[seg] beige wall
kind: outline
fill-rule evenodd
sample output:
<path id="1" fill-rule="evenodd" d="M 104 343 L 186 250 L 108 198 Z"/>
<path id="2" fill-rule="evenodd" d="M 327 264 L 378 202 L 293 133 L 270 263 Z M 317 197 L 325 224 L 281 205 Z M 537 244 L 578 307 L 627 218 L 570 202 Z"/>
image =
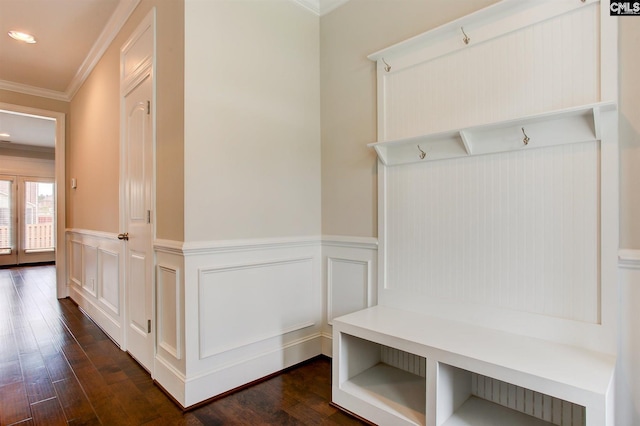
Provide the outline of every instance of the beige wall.
<path id="1" fill-rule="evenodd" d="M 367 55 L 421 33 L 496 2 L 496 0 L 468 0 L 452 2 L 448 0 L 387 0 L 383 1 L 351 0 L 344 5 L 321 18 L 320 26 L 322 107 L 322 233 L 328 235 L 347 235 L 363 237 L 377 236 L 377 196 L 376 157 L 374 151 L 365 145 L 377 140 L 376 107 L 376 79 L 375 64 L 367 59 Z"/>
<path id="2" fill-rule="evenodd" d="M 187 0 L 185 14 L 185 229 L 185 240 L 201 241 L 284 237 L 320 234 L 320 143 L 319 20 L 317 16 L 292 1 L 225 1 Z"/>
<path id="3" fill-rule="evenodd" d="M 32 108 L 64 113 L 68 115 L 69 109 L 69 103 L 64 101 L 55 100 L 32 95 L 28 95 L 16 92 L 0 89 L 0 102 Z M 68 124 L 68 116 L 67 118 L 67 126 Z"/>
<path id="4" fill-rule="evenodd" d="M 620 27 L 619 38 L 619 64 L 620 68 L 619 91 L 619 124 L 620 158 L 620 247 L 626 249 L 640 249 L 640 103 L 640 57 L 637 52 L 640 44 L 640 20 L 619 18 Z"/>
<path id="5" fill-rule="evenodd" d="M 119 232 L 120 109 L 119 54 L 120 48 L 154 5 L 157 11 L 157 70 L 156 74 L 157 94 L 157 196 L 156 225 L 158 238 L 182 240 L 183 234 L 183 130 L 182 122 L 183 98 L 182 94 L 183 68 L 183 2 L 176 0 L 143 0 L 118 35 L 71 102 L 72 124 L 69 131 L 67 178 L 76 178 L 78 187 L 70 192 L 68 199 L 68 227 L 109 232 Z"/>

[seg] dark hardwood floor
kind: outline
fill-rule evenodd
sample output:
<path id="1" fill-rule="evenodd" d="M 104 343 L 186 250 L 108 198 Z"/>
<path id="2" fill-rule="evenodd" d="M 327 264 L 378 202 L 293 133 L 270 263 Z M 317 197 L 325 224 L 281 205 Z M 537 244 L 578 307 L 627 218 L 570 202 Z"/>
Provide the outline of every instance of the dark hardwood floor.
<path id="1" fill-rule="evenodd" d="M 184 413 L 153 382 L 147 372 L 126 353 L 122 351 L 69 299 L 57 300 L 55 296 L 55 270 L 53 266 L 0 268 L 0 425 L 238 425 L 358 425 L 362 423 L 330 406 L 330 360 L 324 357 L 316 358 L 269 379 Z"/>

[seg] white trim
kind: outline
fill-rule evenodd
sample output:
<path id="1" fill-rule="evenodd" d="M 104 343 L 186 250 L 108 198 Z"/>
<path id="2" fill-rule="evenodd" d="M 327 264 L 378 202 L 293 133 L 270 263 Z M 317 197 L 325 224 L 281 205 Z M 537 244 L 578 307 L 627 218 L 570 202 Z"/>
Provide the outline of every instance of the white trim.
<path id="1" fill-rule="evenodd" d="M 618 267 L 626 269 L 640 269 L 640 250 L 630 249 L 620 249 L 618 252 Z"/>
<path id="2" fill-rule="evenodd" d="M 310 246 L 319 244 L 321 240 L 319 236 L 303 236 L 299 237 L 268 238 L 260 239 L 246 239 L 230 240 L 206 241 L 184 242 L 182 245 L 182 251 L 185 256 L 207 254 L 262 249 L 274 249 L 295 246 Z M 177 245 L 173 245 L 165 247 L 171 249 L 176 249 Z"/>
<path id="3" fill-rule="evenodd" d="M 184 255 L 183 242 L 174 240 L 156 239 L 153 243 L 153 247 L 156 252 L 161 252 L 171 254 L 180 255 Z"/>
<path id="4" fill-rule="evenodd" d="M 349 0 L 294 0 L 295 2 L 319 16 L 322 16 L 336 9 L 346 3 Z"/>
<path id="5" fill-rule="evenodd" d="M 292 341 L 275 348 L 263 351 L 247 358 L 234 359 L 229 362 L 201 372 L 184 379 L 185 391 L 184 401 L 178 401 L 187 408 L 202 401 L 241 386 L 258 378 L 266 376 L 310 359 L 321 354 L 321 343 L 324 336 L 319 333 L 312 334 Z"/>
<path id="6" fill-rule="evenodd" d="M 139 4 L 140 0 L 120 0 L 118 5 L 99 37 L 94 44 L 73 78 L 70 82 L 65 92 L 27 85 L 4 80 L 0 80 L 0 90 L 4 90 L 56 100 L 70 102 L 77 92 L 93 70 L 132 13 Z"/>
<path id="7" fill-rule="evenodd" d="M 354 248 L 363 249 L 374 250 L 378 250 L 378 239 L 374 237 L 366 237 L 344 236 L 327 235 L 323 235 L 322 240 L 322 244 L 325 246 L 330 246 Z"/>
<path id="8" fill-rule="evenodd" d="M 75 228 L 67 228 L 66 233 L 70 234 L 74 234 L 104 239 L 117 239 L 118 235 L 117 233 L 108 232 L 92 230 Z"/>
<path id="9" fill-rule="evenodd" d="M 378 250 L 378 239 L 374 237 L 366 237 L 344 236 L 324 235 L 320 236 L 283 237 L 275 238 L 247 239 L 203 241 L 185 242 L 175 240 L 159 239 L 154 240 L 154 249 L 159 252 L 188 256 L 193 255 L 215 254 L 219 253 L 263 249 L 275 249 L 296 246 L 309 246 L 318 245 L 361 249 Z"/>
<path id="10" fill-rule="evenodd" d="M 0 109 L 43 117 L 51 118 L 56 121 L 55 132 L 55 157 L 54 161 L 55 175 L 55 195 L 56 217 L 55 226 L 56 248 L 56 293 L 58 298 L 68 297 L 66 281 L 66 245 L 65 230 L 64 226 L 66 222 L 66 171 L 65 160 L 66 156 L 65 152 L 66 148 L 66 114 L 61 112 L 28 107 L 5 103 L 0 103 Z"/>
<path id="11" fill-rule="evenodd" d="M 66 93 L 58 91 L 47 89 L 37 87 L 13 82 L 4 80 L 0 80 L 0 90 L 4 90 L 35 96 L 56 100 L 61 101 L 70 101 Z"/>
<path id="12" fill-rule="evenodd" d="M 120 0 L 118 5 L 103 30 L 69 84 L 66 91 L 67 100 L 71 100 L 95 67 L 113 41 L 128 19 L 138 5 L 141 0 Z"/>

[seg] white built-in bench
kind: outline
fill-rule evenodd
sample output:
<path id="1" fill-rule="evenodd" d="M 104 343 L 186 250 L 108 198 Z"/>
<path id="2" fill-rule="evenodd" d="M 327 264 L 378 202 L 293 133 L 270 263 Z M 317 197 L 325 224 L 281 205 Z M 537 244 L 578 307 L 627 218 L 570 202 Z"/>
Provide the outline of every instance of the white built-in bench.
<path id="1" fill-rule="evenodd" d="M 444 426 L 471 425 L 566 425 L 585 424 L 589 426 L 612 425 L 612 385 L 615 361 L 614 356 L 556 343 L 428 316 L 423 314 L 381 306 L 377 306 L 333 319 L 333 401 L 337 406 L 379 425 L 393 425 L 410 424 Z M 478 379 L 499 389 L 489 389 L 484 399 L 474 395 L 471 388 L 478 387 Z M 397 354 L 385 360 L 384 352 L 395 349 Z"/>
<path id="2" fill-rule="evenodd" d="M 378 153 L 378 237 L 377 306 L 333 319 L 333 403 L 379 425 L 478 426 L 613 426 L 613 383 L 616 347 L 618 214 L 617 21 L 610 18 L 609 2 L 596 0 L 538 1 L 504 0 L 370 55 L 377 68 L 378 140 L 370 145 Z"/>

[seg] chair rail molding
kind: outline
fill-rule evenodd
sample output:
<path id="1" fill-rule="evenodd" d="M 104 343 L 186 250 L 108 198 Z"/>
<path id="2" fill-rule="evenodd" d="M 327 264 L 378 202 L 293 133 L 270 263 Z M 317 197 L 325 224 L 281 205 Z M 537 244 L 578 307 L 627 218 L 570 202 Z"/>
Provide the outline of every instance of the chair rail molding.
<path id="1" fill-rule="evenodd" d="M 629 269 L 640 269 L 640 250 L 636 249 L 620 249 L 618 253 L 618 257 L 619 261 L 618 263 L 620 268 Z"/>

